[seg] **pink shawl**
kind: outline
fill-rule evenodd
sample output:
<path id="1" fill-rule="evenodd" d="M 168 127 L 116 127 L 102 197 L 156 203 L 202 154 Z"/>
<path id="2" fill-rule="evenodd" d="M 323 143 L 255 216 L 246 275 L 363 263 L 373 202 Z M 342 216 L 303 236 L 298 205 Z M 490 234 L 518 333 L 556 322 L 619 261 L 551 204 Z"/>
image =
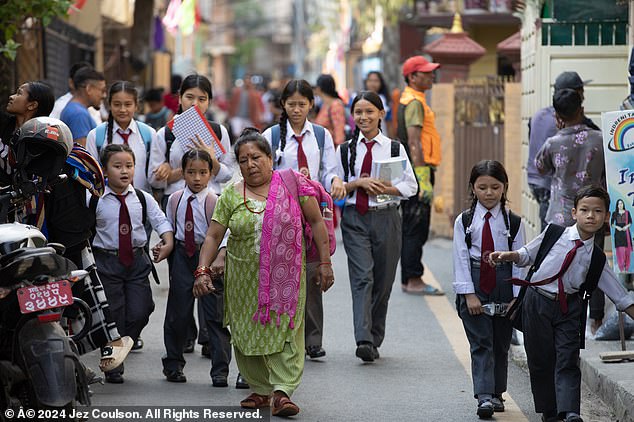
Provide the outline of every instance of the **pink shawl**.
<path id="1" fill-rule="evenodd" d="M 254 321 L 259 321 L 264 325 L 270 322 L 270 310 L 277 313 L 276 324 L 279 328 L 281 315 L 287 313 L 290 318 L 289 328 L 293 329 L 299 295 L 302 269 L 303 241 L 303 216 L 301 207 L 296 198 L 293 198 L 278 172 L 274 171 L 272 177 L 266 207 L 263 218 L 262 233 L 260 245 L 260 258 L 258 300 L 258 309 L 253 316 Z M 316 192 L 302 175 L 296 173 L 299 196 L 316 196 Z"/>

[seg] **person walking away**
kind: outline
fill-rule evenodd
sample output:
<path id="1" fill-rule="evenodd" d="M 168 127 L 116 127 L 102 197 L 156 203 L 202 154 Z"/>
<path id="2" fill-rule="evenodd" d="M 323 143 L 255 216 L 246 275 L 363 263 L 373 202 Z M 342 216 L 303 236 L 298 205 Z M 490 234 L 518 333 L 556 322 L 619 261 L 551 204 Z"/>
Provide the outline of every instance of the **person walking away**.
<path id="1" fill-rule="evenodd" d="M 445 294 L 423 281 L 424 267 L 422 261 L 423 248 L 429 235 L 435 169 L 441 162 L 440 137 L 435 126 L 435 115 L 427 104 L 425 92 L 432 88 L 434 71 L 441 65 L 427 61 L 423 56 L 414 56 L 404 62 L 402 71 L 407 85 L 401 96 L 398 109 L 398 136 L 404 143 L 418 182 L 418 191 L 402 202 L 403 229 L 401 259 L 401 276 L 402 290 L 408 294 L 440 295 Z"/>
<path id="2" fill-rule="evenodd" d="M 334 145 L 330 133 L 322 127 L 307 120 L 308 113 L 314 104 L 313 90 L 310 84 L 304 80 L 291 80 L 286 84 L 280 99 L 283 110 L 278 125 L 268 129 L 263 133 L 263 137 L 270 143 L 275 157 L 273 165 L 274 169 L 281 170 L 290 168 L 302 174 L 308 178 L 319 181 L 326 190 L 330 188 L 330 183 L 335 174 L 336 162 Z M 322 346 L 323 332 L 323 310 L 322 293 L 318 283 L 318 262 L 310 262 L 306 263 L 307 271 L 307 283 L 305 341 L 307 355 L 312 359 L 319 358 L 325 356 L 326 352 Z"/>
<path id="3" fill-rule="evenodd" d="M 535 410 L 545 422 L 583 422 L 580 413 L 581 372 L 579 366 L 579 354 L 584 342 L 587 299 L 583 295 L 591 294 L 597 286 L 614 302 L 618 310 L 625 312 L 634 319 L 634 295 L 627 293 L 606 261 L 605 254 L 594 242 L 597 234 L 601 235 L 603 225 L 609 221 L 610 197 L 604 188 L 594 185 L 588 185 L 581 188 L 576 194 L 571 212 L 575 224 L 566 228 L 552 224 L 536 238 L 517 251 L 494 251 L 489 255 L 490 263 L 512 262 L 521 268 L 535 264 L 538 253 L 544 256 L 529 282 L 515 279 L 514 283 L 526 286 L 521 309 L 525 346 Z M 541 248 L 544 243 L 551 247 L 545 251 Z"/>
<path id="4" fill-rule="evenodd" d="M 346 139 L 345 131 L 346 117 L 344 102 L 337 91 L 334 78 L 331 75 L 323 74 L 318 77 L 316 89 L 315 93 L 322 99 L 322 105 L 313 122 L 326 128 L 330 133 L 336 146 L 342 144 Z"/>
<path id="5" fill-rule="evenodd" d="M 469 181 L 469 192 L 472 200 L 471 207 L 457 217 L 454 224 L 453 253 L 454 280 L 453 287 L 456 294 L 456 306 L 470 345 L 471 362 L 474 396 L 478 400 L 477 415 L 481 418 L 491 418 L 495 412 L 504 412 L 503 394 L 507 388 L 508 356 L 513 328 L 512 323 L 503 312 L 515 299 L 520 289 L 505 281 L 513 276 L 519 278 L 520 272 L 509 264 L 492 267 L 488 260 L 488 254 L 494 250 L 515 250 L 524 245 L 524 229 L 521 218 L 506 209 L 508 185 L 508 176 L 502 164 L 492 160 L 484 160 L 473 166 Z M 486 305 L 490 309 L 485 312 Z"/>
<path id="6" fill-rule="evenodd" d="M 357 347 L 354 354 L 366 363 L 379 358 L 379 348 L 384 340 L 388 303 L 400 254 L 402 230 L 398 199 L 378 203 L 376 195 L 390 195 L 398 197 L 408 197 L 416 193 L 416 180 L 408 159 L 403 176 L 397 180 L 385 181 L 370 176 L 373 162 L 397 157 L 406 158 L 407 154 L 404 147 L 381 133 L 379 129 L 381 119 L 386 115 L 379 95 L 369 91 L 362 91 L 353 100 L 351 108 L 356 124 L 353 138 L 338 148 L 336 178 L 332 181 L 331 193 L 334 199 L 346 199 L 341 225 L 342 235 L 348 261 L 348 268 L 353 304 L 354 334 Z"/>
<path id="7" fill-rule="evenodd" d="M 162 239 L 153 250 L 156 263 L 170 255 L 173 248 L 173 233 L 170 225 L 158 204 L 150 194 L 134 188 L 131 183 L 134 177 L 135 159 L 132 149 L 127 144 L 110 144 L 105 147 L 102 154 L 102 164 L 109 182 L 102 197 L 91 203 L 91 196 L 87 195 L 87 205 L 96 212 L 95 236 L 92 243 L 98 272 L 106 293 L 112 313 L 120 330 L 135 342 L 148 321 L 153 308 L 152 294 L 148 278 L 152 265 L 145 246 L 149 239 L 144 228 L 146 219 Z M 122 383 L 124 367 L 120 366 L 105 372 L 107 383 Z"/>
<path id="8" fill-rule="evenodd" d="M 212 281 L 215 275 L 208 266 L 216 259 L 219 247 L 227 228 L 230 232 L 226 252 L 225 285 L 225 324 L 230 326 L 237 365 L 253 392 L 239 403 L 244 408 L 261 408 L 272 407 L 272 416 L 293 416 L 301 410 L 290 398 L 300 383 L 304 365 L 304 310 L 306 289 L 305 250 L 302 219 L 311 226 L 314 242 L 320 257 L 319 280 L 322 291 L 328 290 L 334 282 L 327 232 L 318 203 L 314 196 L 318 194 L 308 180 L 291 170 L 282 170 L 297 181 L 297 195 L 292 195 L 283 181 L 280 172 L 273 170 L 273 157 L 269 143 L 254 129 L 246 129 L 234 146 L 243 179 L 226 187 L 216 204 L 213 219 L 200 252 L 199 265 L 195 273 L 194 296 L 200 297 L 215 290 Z"/>

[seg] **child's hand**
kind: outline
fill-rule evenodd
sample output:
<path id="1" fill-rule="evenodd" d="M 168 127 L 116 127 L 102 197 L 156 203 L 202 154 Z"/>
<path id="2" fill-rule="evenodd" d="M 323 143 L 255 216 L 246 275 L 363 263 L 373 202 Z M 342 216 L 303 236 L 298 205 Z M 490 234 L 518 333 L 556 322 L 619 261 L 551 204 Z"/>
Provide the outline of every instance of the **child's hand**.
<path id="1" fill-rule="evenodd" d="M 336 177 L 335 177 L 332 182 L 331 190 L 330 192 L 333 199 L 336 200 L 344 199 L 345 198 L 347 194 L 346 189 L 344 183 L 340 178 Z"/>
<path id="2" fill-rule="evenodd" d="M 153 249 L 154 259 L 155 263 L 157 263 L 161 261 L 169 256 L 172 250 L 172 245 L 166 244 L 162 239 Z"/>
<path id="3" fill-rule="evenodd" d="M 357 180 L 358 185 L 366 191 L 368 195 L 376 196 L 383 193 L 387 187 L 381 180 L 375 178 L 367 177 L 363 177 Z"/>
<path id="4" fill-rule="evenodd" d="M 471 294 L 466 294 L 465 297 L 468 310 L 469 314 L 473 316 L 479 315 L 483 313 L 481 307 L 482 305 L 480 300 L 477 296 L 477 295 L 473 293 Z"/>
<path id="5" fill-rule="evenodd" d="M 170 174 L 171 170 L 170 164 L 166 163 L 162 163 L 159 167 L 154 170 L 153 173 L 155 174 L 155 178 L 157 181 L 161 181 L 167 179 Z"/>
<path id="6" fill-rule="evenodd" d="M 498 263 L 507 262 L 516 262 L 517 258 L 517 253 L 513 251 L 494 251 L 489 254 L 488 259 L 488 263 L 493 266 L 497 265 Z"/>
<path id="7" fill-rule="evenodd" d="M 211 268 L 212 275 L 212 279 L 216 279 L 224 275 L 225 264 L 226 248 L 221 248 L 216 258 L 212 263 Z"/>
<path id="8" fill-rule="evenodd" d="M 210 155 L 212 159 L 213 167 L 215 169 L 220 169 L 220 164 L 216 158 L 215 149 L 211 146 L 205 144 L 201 137 L 196 133 L 196 139 L 191 140 L 195 148 L 207 151 Z"/>

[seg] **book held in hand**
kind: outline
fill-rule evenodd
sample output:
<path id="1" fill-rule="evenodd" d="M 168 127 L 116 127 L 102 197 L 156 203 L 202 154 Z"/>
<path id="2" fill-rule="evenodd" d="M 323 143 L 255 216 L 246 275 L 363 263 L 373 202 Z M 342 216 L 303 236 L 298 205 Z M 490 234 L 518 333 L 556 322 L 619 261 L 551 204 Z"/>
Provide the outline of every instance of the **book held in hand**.
<path id="1" fill-rule="evenodd" d="M 226 153 L 225 149 L 202 112 L 195 104 L 187 110 L 173 118 L 167 125 L 172 131 L 184 151 L 187 151 L 195 147 L 193 142 L 197 134 L 207 146 L 213 146 L 216 158 Z"/>
<path id="2" fill-rule="evenodd" d="M 400 157 L 394 157 L 392 158 L 377 160 L 373 160 L 371 172 L 371 176 L 385 182 L 389 182 L 393 185 L 401 181 L 404 175 L 406 167 L 406 158 Z M 382 203 L 401 199 L 401 197 L 391 195 L 381 194 L 376 196 L 376 203 Z"/>

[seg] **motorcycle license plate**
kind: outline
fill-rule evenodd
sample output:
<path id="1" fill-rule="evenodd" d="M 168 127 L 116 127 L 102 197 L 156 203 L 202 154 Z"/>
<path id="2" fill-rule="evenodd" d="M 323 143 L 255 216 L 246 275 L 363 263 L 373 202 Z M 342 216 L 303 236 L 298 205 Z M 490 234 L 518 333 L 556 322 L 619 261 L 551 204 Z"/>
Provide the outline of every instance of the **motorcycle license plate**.
<path id="1" fill-rule="evenodd" d="M 62 281 L 52 282 L 44 285 L 24 287 L 17 290 L 17 295 L 21 312 L 25 314 L 60 307 L 67 306 L 73 303 L 72 289 L 70 282 L 64 280 Z"/>

